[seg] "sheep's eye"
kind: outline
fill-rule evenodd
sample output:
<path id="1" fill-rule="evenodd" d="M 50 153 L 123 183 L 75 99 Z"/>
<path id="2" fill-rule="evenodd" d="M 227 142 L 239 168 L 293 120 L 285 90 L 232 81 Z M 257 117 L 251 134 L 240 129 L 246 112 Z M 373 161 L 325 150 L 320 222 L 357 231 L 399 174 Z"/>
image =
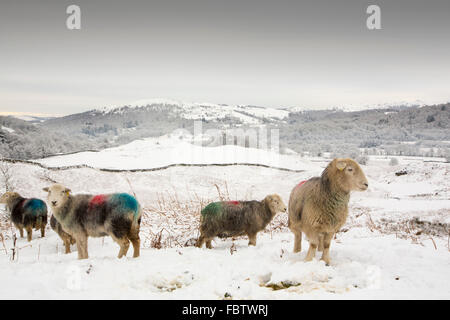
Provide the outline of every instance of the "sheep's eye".
<path id="1" fill-rule="evenodd" d="M 352 168 L 348 168 L 348 172 L 349 170 L 350 172 L 354 170 Z"/>

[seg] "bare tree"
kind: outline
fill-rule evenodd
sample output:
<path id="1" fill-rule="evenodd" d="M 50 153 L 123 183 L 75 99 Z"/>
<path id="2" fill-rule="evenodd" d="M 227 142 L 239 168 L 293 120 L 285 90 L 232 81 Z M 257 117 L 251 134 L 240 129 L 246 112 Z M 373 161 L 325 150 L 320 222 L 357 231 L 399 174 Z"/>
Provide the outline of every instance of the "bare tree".
<path id="1" fill-rule="evenodd" d="M 13 191 L 14 187 L 13 186 L 13 182 L 12 165 L 4 160 L 3 158 L 0 158 L 0 175 L 2 182 L 3 185 L 5 189 L 5 192 L 12 191 Z"/>

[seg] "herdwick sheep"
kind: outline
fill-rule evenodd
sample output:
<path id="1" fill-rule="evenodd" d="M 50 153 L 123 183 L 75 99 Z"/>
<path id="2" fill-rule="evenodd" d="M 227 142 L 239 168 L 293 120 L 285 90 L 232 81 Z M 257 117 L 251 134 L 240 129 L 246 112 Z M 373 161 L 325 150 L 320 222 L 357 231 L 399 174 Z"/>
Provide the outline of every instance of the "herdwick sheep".
<path id="1" fill-rule="evenodd" d="M 23 229 L 27 230 L 27 240 L 32 241 L 32 229 L 41 230 L 41 236 L 45 237 L 45 229 L 47 222 L 47 207 L 44 201 L 34 198 L 29 198 L 29 199 L 21 197 L 17 192 L 7 192 L 1 196 L 0 203 L 5 204 L 11 215 L 11 219 L 14 225 L 20 231 L 20 237 L 23 237 Z"/>
<path id="2" fill-rule="evenodd" d="M 63 241 L 65 248 L 65 253 L 67 254 L 71 252 L 70 245 L 76 244 L 75 243 L 75 239 L 69 234 L 64 231 L 61 225 L 52 214 L 50 221 L 50 225 L 52 229 L 56 232 Z"/>
<path id="3" fill-rule="evenodd" d="M 268 195 L 263 201 L 232 201 L 216 202 L 208 204 L 201 212 L 200 236 L 197 242 L 197 247 L 202 247 L 203 243 L 206 242 L 206 248 L 212 248 L 211 241 L 216 235 L 222 238 L 247 235 L 249 239 L 249 245 L 256 245 L 256 236 L 259 231 L 263 230 L 266 226 L 273 218 L 277 212 L 286 212 L 286 206 L 278 194 Z"/>
<path id="4" fill-rule="evenodd" d="M 50 187 L 42 189 L 47 193 L 47 199 L 50 206 L 56 219 L 61 225 L 64 231 L 74 238 L 76 242 L 78 251 L 78 259 L 88 259 L 88 254 L 87 245 L 88 237 L 101 237 L 109 235 L 119 244 L 120 248 L 118 259 L 126 255 L 131 241 L 134 251 L 133 257 L 138 257 L 140 252 L 140 242 L 139 233 L 141 218 L 141 208 L 137 200 L 132 196 L 126 193 L 122 193 L 95 195 L 86 194 L 72 195 L 71 190 L 59 184 L 55 184 Z"/>
<path id="5" fill-rule="evenodd" d="M 325 168 L 320 177 L 315 177 L 300 183 L 292 190 L 289 201 L 288 226 L 295 236 L 294 245 L 294 252 L 301 252 L 302 231 L 306 234 L 310 244 L 309 249 L 305 260 L 310 261 L 315 257 L 316 249 L 319 246 L 319 251 L 323 251 L 322 258 L 326 264 L 330 264 L 329 250 L 332 237 L 345 223 L 348 213 L 348 204 L 351 191 L 365 191 L 368 187 L 368 181 L 363 171 L 357 163 L 351 159 L 335 159 Z"/>

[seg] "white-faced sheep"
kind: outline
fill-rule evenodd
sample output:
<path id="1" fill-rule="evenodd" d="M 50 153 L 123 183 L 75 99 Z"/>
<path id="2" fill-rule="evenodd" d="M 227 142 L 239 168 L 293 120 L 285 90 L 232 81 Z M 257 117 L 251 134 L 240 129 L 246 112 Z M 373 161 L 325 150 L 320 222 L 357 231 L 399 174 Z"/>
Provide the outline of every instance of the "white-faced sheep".
<path id="1" fill-rule="evenodd" d="M 263 201 L 228 201 L 216 202 L 208 204 L 201 212 L 200 236 L 197 242 L 197 247 L 201 247 L 205 241 L 207 248 L 211 248 L 211 241 L 216 235 L 223 238 L 243 235 L 247 235 L 249 239 L 249 245 L 256 245 L 256 236 L 259 231 L 263 230 L 266 226 L 273 218 L 277 212 L 286 212 L 286 206 L 278 194 L 268 195 Z"/>
<path id="2" fill-rule="evenodd" d="M 342 227 L 346 220 L 348 213 L 348 204 L 351 191 L 365 191 L 368 187 L 368 181 L 363 171 L 357 163 L 351 159 L 334 159 L 325 169 L 322 173 L 321 177 L 315 177 L 300 183 L 292 190 L 289 201 L 288 226 L 295 236 L 294 245 L 294 252 L 301 252 L 302 231 L 305 233 L 310 243 L 310 247 L 305 260 L 308 261 L 312 260 L 315 255 L 317 246 L 319 251 L 323 251 L 322 258 L 328 265 L 330 262 L 329 253 L 329 249 L 332 238 L 337 231 Z"/>
<path id="3" fill-rule="evenodd" d="M 141 208 L 137 200 L 132 196 L 126 193 L 122 193 L 95 195 L 86 194 L 72 195 L 70 190 L 59 183 L 47 188 L 42 189 L 47 192 L 47 199 L 50 206 L 56 219 L 61 225 L 64 231 L 75 239 L 77 246 L 79 259 L 88 259 L 88 254 L 87 245 L 88 237 L 101 237 L 109 235 L 120 245 L 119 258 L 126 256 L 131 241 L 134 251 L 133 257 L 138 257 L 140 252 L 140 244 L 139 231 L 141 219 Z"/>
<path id="4" fill-rule="evenodd" d="M 20 233 L 20 236 L 23 237 L 23 229 L 27 230 L 27 240 L 32 241 L 32 229 L 41 230 L 41 236 L 45 237 L 45 229 L 47 222 L 47 207 L 44 201 L 34 198 L 24 198 L 15 192 L 7 192 L 1 196 L 0 203 L 5 204 L 11 215 L 11 220 Z"/>

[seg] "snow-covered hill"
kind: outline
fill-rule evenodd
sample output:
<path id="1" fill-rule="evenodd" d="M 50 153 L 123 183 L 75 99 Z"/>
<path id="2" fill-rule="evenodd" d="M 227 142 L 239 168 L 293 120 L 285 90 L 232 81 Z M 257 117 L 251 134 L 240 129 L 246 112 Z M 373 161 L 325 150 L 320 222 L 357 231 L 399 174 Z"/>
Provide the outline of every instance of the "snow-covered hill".
<path id="1" fill-rule="evenodd" d="M 148 99 L 137 101 L 125 106 L 111 106 L 97 109 L 104 113 L 121 114 L 132 111 L 133 109 L 154 108 L 167 110 L 171 113 L 185 119 L 197 120 L 201 119 L 206 120 L 220 120 L 228 117 L 237 119 L 246 124 L 260 124 L 264 120 L 268 121 L 273 120 L 282 120 L 288 117 L 290 111 L 279 109 L 253 106 L 220 104 L 210 103 L 196 103 L 184 102 L 167 99 Z"/>
<path id="2" fill-rule="evenodd" d="M 57 156 L 36 160 L 36 162 L 52 167 L 87 165 L 95 168 L 118 169 L 124 169 L 128 170 L 157 168 L 175 164 L 226 164 L 241 163 L 258 164 L 275 167 L 281 167 L 294 170 L 310 170 L 318 167 L 312 163 L 304 160 L 299 156 L 282 155 L 271 150 L 251 148 L 246 148 L 236 145 L 229 145 L 213 147 L 205 147 L 191 143 L 193 136 L 166 135 L 161 137 L 138 140 L 118 147 L 106 149 L 99 152 L 82 152 L 73 154 Z"/>
<path id="3" fill-rule="evenodd" d="M 434 105 L 444 103 L 448 103 L 448 101 L 428 101 L 426 102 L 417 98 L 416 100 L 410 100 L 396 101 L 376 103 L 364 104 L 346 104 L 331 106 L 325 106 L 321 108 L 315 108 L 315 110 L 339 110 L 347 112 L 352 112 L 368 110 L 372 110 L 379 109 L 379 110 L 386 109 L 399 109 L 413 107 L 421 107 L 429 105 Z M 287 109 L 291 112 L 299 112 L 310 111 L 312 108 L 304 107 L 294 107 Z"/>

